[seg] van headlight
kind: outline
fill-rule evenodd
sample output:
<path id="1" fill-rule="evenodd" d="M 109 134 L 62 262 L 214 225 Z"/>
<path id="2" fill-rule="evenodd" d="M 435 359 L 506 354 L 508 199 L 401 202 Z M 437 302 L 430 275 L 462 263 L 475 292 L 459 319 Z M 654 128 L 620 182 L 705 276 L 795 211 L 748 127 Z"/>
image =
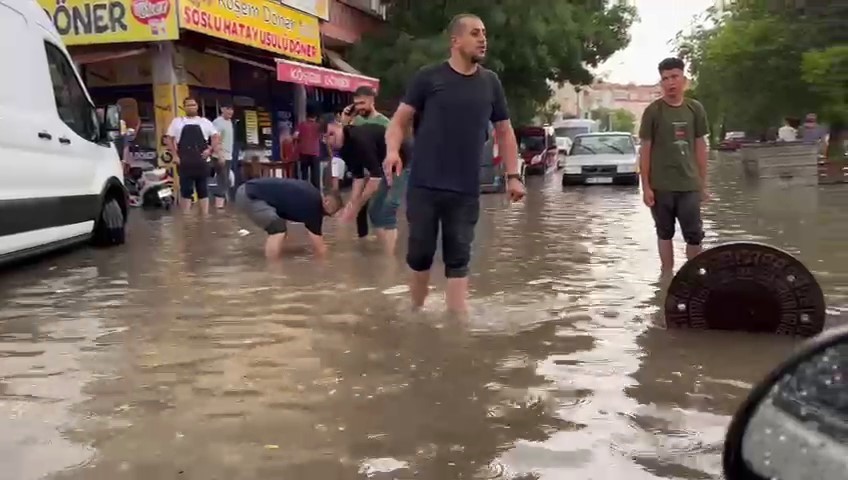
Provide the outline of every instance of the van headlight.
<path id="1" fill-rule="evenodd" d="M 620 173 L 635 173 L 636 171 L 636 164 L 632 164 L 628 165 L 618 165 L 617 168 L 617 172 Z"/>
<path id="2" fill-rule="evenodd" d="M 582 172 L 581 167 L 578 165 L 570 165 L 566 162 L 565 169 L 565 173 L 570 175 L 574 175 L 579 174 Z"/>

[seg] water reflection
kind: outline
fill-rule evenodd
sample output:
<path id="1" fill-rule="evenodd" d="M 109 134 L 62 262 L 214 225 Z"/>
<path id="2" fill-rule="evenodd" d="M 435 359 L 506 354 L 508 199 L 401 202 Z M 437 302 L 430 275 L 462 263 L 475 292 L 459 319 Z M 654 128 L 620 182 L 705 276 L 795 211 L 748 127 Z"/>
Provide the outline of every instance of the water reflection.
<path id="1" fill-rule="evenodd" d="M 351 226 L 330 225 L 334 255 L 326 264 L 315 264 L 306 251 L 271 269 L 262 260 L 261 234 L 239 235 L 246 222 L 219 214 L 208 221 L 146 212 L 133 217 L 130 245 L 115 251 L 82 250 L 50 259 L 0 277 L 0 425 L 6 433 L 0 443 L 1 478 L 34 479 L 52 472 L 55 479 L 214 478 L 402 478 L 718 478 L 720 446 L 728 419 L 751 385 L 794 346 L 790 339 L 744 335 L 665 331 L 659 313 L 662 292 L 651 219 L 636 189 L 606 187 L 561 189 L 557 180 L 533 178 L 525 203 L 509 205 L 501 197 L 485 196 L 474 259 L 472 318 L 464 324 L 443 316 L 439 294 L 417 315 L 408 314 L 401 251 L 394 260 L 383 258 L 376 243 L 356 240 Z M 845 238 L 847 190 L 838 187 L 776 194 L 735 182 L 735 164 L 718 163 L 713 181 L 716 200 L 707 207 L 705 222 L 711 243 L 754 237 L 797 253 L 818 274 L 835 318 L 846 301 L 847 260 L 838 242 Z M 775 210 L 775 197 L 795 207 Z M 292 243 L 307 244 L 296 232 Z"/>

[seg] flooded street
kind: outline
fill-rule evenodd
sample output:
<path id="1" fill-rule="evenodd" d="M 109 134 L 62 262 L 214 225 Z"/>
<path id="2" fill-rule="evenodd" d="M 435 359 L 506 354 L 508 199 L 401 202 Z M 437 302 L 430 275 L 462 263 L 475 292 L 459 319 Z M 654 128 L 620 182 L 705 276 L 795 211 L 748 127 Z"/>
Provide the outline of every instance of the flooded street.
<path id="1" fill-rule="evenodd" d="M 134 210 L 127 246 L 114 250 L 81 249 L 15 269 L 0 275 L 0 480 L 60 479 L 64 480 L 183 479 L 199 480 L 336 479 L 705 479 L 720 478 L 723 436 L 730 416 L 755 382 L 793 349 L 794 340 L 775 336 L 664 330 L 659 308 L 662 298 L 652 219 L 636 188 L 562 188 L 557 175 L 529 179 L 527 200 L 510 206 L 502 196 L 484 196 L 472 270 L 472 316 L 466 324 L 449 319 L 443 312 L 442 274 L 424 312 L 410 314 L 401 251 L 395 260 L 383 258 L 376 241 L 357 241 L 354 228 L 329 221 L 330 259 L 318 265 L 307 255 L 305 230 L 296 226 L 293 240 L 304 250 L 278 267 L 265 266 L 262 233 L 238 234 L 248 223 L 230 213 L 205 220 Z M 833 325 L 848 305 L 848 186 L 781 188 L 744 186 L 732 156 L 713 162 L 713 201 L 705 207 L 706 246 L 736 240 L 759 240 L 790 251 L 814 271 L 826 295 Z M 684 257 L 678 232 L 678 268 Z"/>

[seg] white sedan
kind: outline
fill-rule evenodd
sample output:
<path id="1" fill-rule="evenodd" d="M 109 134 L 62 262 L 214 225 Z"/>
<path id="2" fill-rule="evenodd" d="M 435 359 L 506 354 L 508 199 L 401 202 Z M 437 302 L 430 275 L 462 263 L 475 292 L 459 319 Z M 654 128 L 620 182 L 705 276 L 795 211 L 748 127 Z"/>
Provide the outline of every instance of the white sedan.
<path id="1" fill-rule="evenodd" d="M 582 134 L 575 136 L 569 155 L 565 158 L 565 167 L 562 179 L 562 185 L 607 184 L 632 185 L 639 185 L 639 177 L 638 154 L 632 134 L 625 132 L 603 132 Z"/>

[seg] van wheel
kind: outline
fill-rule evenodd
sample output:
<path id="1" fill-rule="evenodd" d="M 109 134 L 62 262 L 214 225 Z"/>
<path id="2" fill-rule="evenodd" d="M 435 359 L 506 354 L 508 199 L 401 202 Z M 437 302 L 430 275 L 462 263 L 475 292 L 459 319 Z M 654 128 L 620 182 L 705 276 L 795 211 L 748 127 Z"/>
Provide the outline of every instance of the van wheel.
<path id="1" fill-rule="evenodd" d="M 97 246 L 101 246 L 105 247 L 110 246 L 121 245 L 125 243 L 125 218 L 122 210 L 117 201 L 113 198 L 107 197 L 101 210 L 100 215 L 95 224 L 93 235 L 93 243 Z"/>

